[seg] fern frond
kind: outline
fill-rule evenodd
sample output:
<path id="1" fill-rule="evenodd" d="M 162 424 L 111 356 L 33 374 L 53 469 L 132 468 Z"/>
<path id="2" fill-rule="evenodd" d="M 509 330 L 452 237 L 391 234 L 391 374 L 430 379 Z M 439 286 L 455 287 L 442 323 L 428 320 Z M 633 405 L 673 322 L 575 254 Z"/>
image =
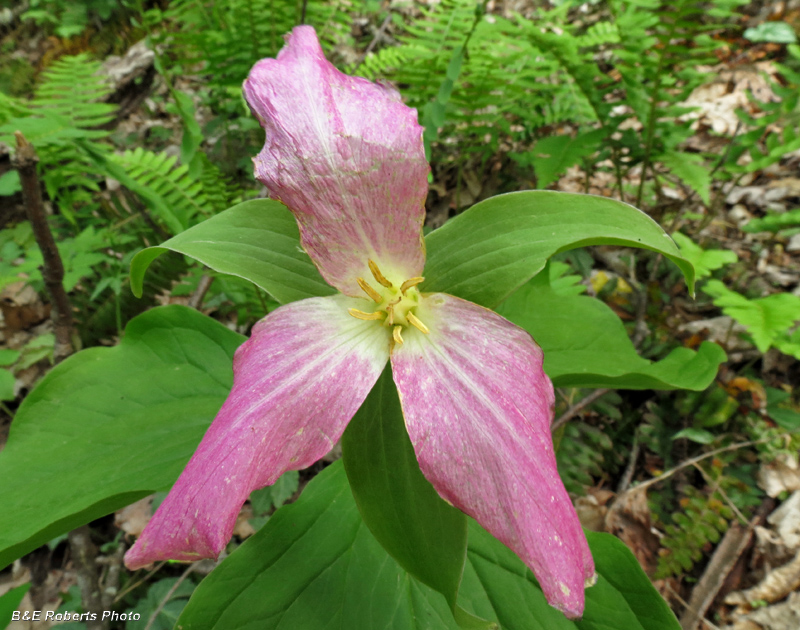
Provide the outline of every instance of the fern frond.
<path id="1" fill-rule="evenodd" d="M 73 127 L 83 129 L 97 127 L 113 120 L 116 106 L 102 102 L 110 93 L 112 88 L 106 80 L 97 74 L 101 64 L 90 59 L 87 54 L 59 58 L 43 75 L 43 81 L 36 92 L 32 105 L 33 112 L 45 116 L 52 115 L 68 120 Z"/>
<path id="2" fill-rule="evenodd" d="M 187 74 L 207 74 L 208 84 L 214 89 L 239 88 L 253 65 L 259 59 L 276 55 L 284 43 L 284 36 L 300 21 L 299 4 L 280 0 L 177 0 L 171 4 L 165 16 L 177 25 L 177 31 L 169 35 L 170 48 L 179 56 L 176 60 Z M 309 0 L 306 6 L 306 23 L 315 26 L 323 45 L 333 45 L 349 37 L 350 17 L 346 10 L 350 4 L 345 0 Z"/>
<path id="3" fill-rule="evenodd" d="M 170 157 L 164 153 L 153 153 L 140 147 L 132 151 L 126 151 L 122 154 L 113 156 L 110 160 L 123 169 L 126 173 L 143 191 L 133 190 L 147 202 L 155 195 L 163 204 L 147 204 L 171 230 L 176 233 L 188 227 L 200 215 L 206 216 L 210 215 L 207 198 L 203 190 L 202 182 L 194 180 L 189 174 L 188 165 L 176 166 L 177 157 Z M 164 206 L 169 209 L 169 214 L 164 216 Z M 142 196 L 142 192 L 150 193 Z"/>

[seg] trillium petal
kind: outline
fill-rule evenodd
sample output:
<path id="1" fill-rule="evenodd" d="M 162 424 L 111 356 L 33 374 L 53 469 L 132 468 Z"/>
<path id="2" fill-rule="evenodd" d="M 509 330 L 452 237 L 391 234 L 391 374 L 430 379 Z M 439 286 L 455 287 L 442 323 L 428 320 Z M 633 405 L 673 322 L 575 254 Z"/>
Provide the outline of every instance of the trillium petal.
<path id="1" fill-rule="evenodd" d="M 398 283 L 421 274 L 424 263 L 421 234 L 429 168 L 424 155 L 421 126 L 417 122 L 416 110 L 404 106 L 396 90 L 339 72 L 324 56 L 313 27 L 301 26 L 295 28 L 276 59 L 263 59 L 254 66 L 243 87 L 246 100 L 266 131 L 265 147 L 254 160 L 256 178 L 266 185 L 272 198 L 285 202 L 299 222 L 302 244 L 328 283 L 348 295 L 361 296 L 356 277 L 371 277 L 366 261 L 373 258 L 388 279 Z"/>
<path id="2" fill-rule="evenodd" d="M 417 313 L 430 330 L 429 336 L 412 329 L 404 331 L 404 343 L 392 351 L 393 376 L 398 388 L 407 428 L 423 473 L 443 498 L 468 514 L 512 550 L 533 570 L 549 602 L 572 618 L 583 614 L 585 582 L 594 575 L 594 566 L 582 528 L 557 471 L 550 430 L 554 400 L 553 386 L 542 370 L 542 352 L 527 333 L 491 311 L 447 294 L 426 295 Z"/>
<path id="3" fill-rule="evenodd" d="M 252 490 L 272 484 L 284 471 L 305 468 L 318 460 L 332 448 L 384 369 L 389 353 L 389 338 L 385 327 L 351 317 L 346 310 L 358 301 L 340 295 L 299 301 L 279 308 L 254 326 L 251 338 L 238 349 L 234 359 L 234 383 L 232 391 L 179 479 L 125 559 L 127 567 L 135 569 L 160 559 L 194 560 L 218 555 L 229 541 L 240 509 Z"/>

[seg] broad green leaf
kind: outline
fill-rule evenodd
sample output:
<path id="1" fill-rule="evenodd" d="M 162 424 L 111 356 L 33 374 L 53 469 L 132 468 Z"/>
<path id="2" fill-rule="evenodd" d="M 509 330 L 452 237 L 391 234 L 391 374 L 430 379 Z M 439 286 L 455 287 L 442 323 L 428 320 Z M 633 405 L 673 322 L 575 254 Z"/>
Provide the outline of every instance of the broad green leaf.
<path id="1" fill-rule="evenodd" d="M 280 304 L 310 297 L 334 294 L 335 290 L 324 281 L 306 253 L 302 249 L 299 242 L 299 231 L 295 220 L 287 208 L 276 201 L 261 199 L 241 203 L 183 232 L 156 247 L 147 248 L 136 255 L 131 263 L 131 286 L 135 295 L 141 296 L 144 273 L 151 262 L 163 252 L 170 250 L 192 257 L 216 271 L 237 276 L 253 282 L 274 297 Z"/>
<path id="2" fill-rule="evenodd" d="M 487 628 L 495 625 L 472 617 L 457 607 L 456 601 L 465 561 L 467 544 L 467 520 L 464 514 L 442 500 L 420 471 L 413 448 L 406 431 L 398 394 L 391 375 L 391 369 L 388 364 L 381 377 L 349 425 L 342 439 L 344 466 L 361 515 L 373 535 L 399 564 L 418 580 L 443 594 L 455 614 L 460 626 L 466 628 Z"/>
<path id="3" fill-rule="evenodd" d="M 680 389 L 703 390 L 714 380 L 720 363 L 726 360 L 726 355 L 718 345 L 705 341 L 696 352 L 686 348 L 677 348 L 661 361 L 651 362 L 638 355 L 619 317 L 603 301 L 583 295 L 559 295 L 548 285 L 547 274 L 542 273 L 514 294 L 498 308 L 498 312 L 530 333 L 544 351 L 544 369 L 557 387 L 606 387 L 628 389 Z"/>
<path id="4" fill-rule="evenodd" d="M 7 627 L 11 622 L 13 612 L 17 610 L 23 598 L 31 586 L 31 582 L 23 584 L 8 591 L 0 597 L 0 623 L 4 624 L 0 626 L 0 630 Z"/>
<path id="5" fill-rule="evenodd" d="M 725 265 L 734 263 L 739 259 L 735 252 L 729 250 L 703 249 L 682 233 L 677 232 L 672 235 L 673 240 L 677 243 L 683 256 L 693 265 L 696 275 L 698 279 L 710 276 L 712 271 L 719 269 Z"/>
<path id="6" fill-rule="evenodd" d="M 790 328 L 796 320 L 800 320 L 800 297 L 787 293 L 780 293 L 751 300 L 740 294 L 727 288 L 720 280 L 710 280 L 703 287 L 703 291 L 714 298 L 714 304 L 722 309 L 725 314 L 735 319 L 746 327 L 759 351 L 764 352 Z"/>
<path id="7" fill-rule="evenodd" d="M 231 628 L 257 628 L 265 630 L 343 630 L 379 628 L 389 630 L 458 630 L 443 596 L 410 576 L 385 552 L 362 521 L 339 461 L 313 479 L 297 502 L 280 509 L 261 530 L 237 549 L 198 586 L 177 624 L 184 630 L 227 630 Z M 467 562 L 458 602 L 472 613 L 499 621 L 502 630 L 679 630 L 679 624 L 623 544 L 607 534 L 588 535 L 599 573 L 598 583 L 586 591 L 587 603 L 583 619 L 572 622 L 547 604 L 533 576 L 514 554 L 471 521 Z"/>
<path id="8" fill-rule="evenodd" d="M 119 346 L 108 348 L 92 348 L 76 354 L 54 368 L 26 398 L 15 416 L 5 449 L 0 454 L 0 479 L 14 479 L 14 483 L 0 485 L 0 568 L 52 538 L 124 506 L 155 491 L 167 489 L 183 468 L 227 395 L 232 383 L 232 356 L 244 338 L 195 310 L 179 306 L 152 309 L 131 321 Z"/>
<path id="9" fill-rule="evenodd" d="M 622 595 L 632 611 L 637 615 L 638 620 L 646 630 L 676 630 L 680 627 L 677 620 L 667 604 L 654 588 L 631 551 L 616 537 L 603 533 L 587 532 L 587 537 L 595 563 L 597 572 L 618 592 Z M 619 628 L 623 627 L 610 624 L 604 627 Z"/>
<path id="10" fill-rule="evenodd" d="M 597 196 L 547 191 L 527 191 L 501 195 L 482 201 L 426 236 L 428 258 L 424 273 L 426 280 L 420 287 L 427 292 L 445 292 L 493 308 L 540 271 L 551 256 L 562 251 L 590 245 L 614 245 L 640 247 L 661 253 L 671 260 L 683 271 L 690 293 L 694 292 L 694 272 L 690 263 L 682 257 L 676 245 L 657 223 L 644 213 L 625 203 Z"/>

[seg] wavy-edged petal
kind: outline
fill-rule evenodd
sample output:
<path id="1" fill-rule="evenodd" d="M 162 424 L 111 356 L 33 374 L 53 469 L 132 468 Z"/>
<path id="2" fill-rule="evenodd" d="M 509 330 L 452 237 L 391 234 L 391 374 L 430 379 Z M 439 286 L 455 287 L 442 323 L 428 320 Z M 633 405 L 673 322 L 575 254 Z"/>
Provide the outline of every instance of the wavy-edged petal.
<path id="1" fill-rule="evenodd" d="M 350 296 L 362 296 L 356 277 L 371 278 L 367 260 L 373 259 L 387 278 L 397 284 L 421 274 L 425 260 L 421 234 L 429 168 L 424 155 L 421 126 L 417 122 L 417 111 L 404 105 L 394 89 L 340 73 L 324 56 L 313 27 L 299 26 L 293 30 L 276 59 L 263 59 L 256 64 L 244 84 L 245 98 L 266 131 L 265 147 L 254 160 L 256 178 L 266 185 L 272 198 L 285 202 L 299 222 L 302 244 L 328 283 Z"/>
<path id="2" fill-rule="evenodd" d="M 533 570 L 549 602 L 572 618 L 583 614 L 585 584 L 594 574 L 593 560 L 573 506 L 558 475 L 550 431 L 554 400 L 553 386 L 542 370 L 542 352 L 528 333 L 487 309 L 445 294 L 426 295 L 417 313 L 430 330 L 429 336 L 412 329 L 403 332 L 405 342 L 392 351 L 393 376 L 399 391 L 406 425 L 422 471 L 443 498 L 471 516 L 521 558 Z"/>
<path id="3" fill-rule="evenodd" d="M 298 301 L 275 310 L 254 327 L 251 338 L 237 350 L 234 360 L 234 383 L 232 391 L 179 479 L 125 559 L 127 567 L 135 569 L 161 559 L 195 560 L 206 557 L 216 558 L 230 539 L 239 510 L 252 491 L 275 482 L 284 471 L 305 468 L 318 460 L 332 448 L 380 375 L 389 357 L 389 334 L 384 327 L 353 318 L 347 313 L 348 306 L 358 306 L 358 301 L 339 295 Z"/>

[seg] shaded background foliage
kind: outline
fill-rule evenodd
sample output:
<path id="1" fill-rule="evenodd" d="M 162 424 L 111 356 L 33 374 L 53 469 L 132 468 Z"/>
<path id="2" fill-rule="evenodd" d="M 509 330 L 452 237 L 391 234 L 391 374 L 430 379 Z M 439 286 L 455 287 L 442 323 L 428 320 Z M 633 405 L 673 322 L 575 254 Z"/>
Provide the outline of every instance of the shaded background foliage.
<path id="1" fill-rule="evenodd" d="M 136 251 L 174 237 L 235 203 L 264 195 L 252 180 L 250 159 L 261 147 L 262 133 L 241 99 L 240 85 L 255 59 L 277 54 L 284 34 L 302 20 L 315 26 L 329 56 L 343 71 L 393 83 L 419 114 L 432 167 L 427 226 L 437 228 L 472 204 L 498 193 L 535 188 L 594 193 L 637 204 L 665 227 L 698 270 L 698 300 L 690 301 L 676 271 L 657 254 L 600 248 L 559 253 L 539 279 L 538 300 L 548 292 L 600 310 L 626 331 L 642 358 L 659 362 L 679 348 L 698 349 L 706 339 L 721 344 L 729 358 L 705 391 L 608 391 L 624 385 L 610 381 L 568 382 L 559 387 L 559 467 L 587 525 L 616 533 L 625 541 L 688 626 L 685 605 L 703 582 L 708 561 L 732 525 L 752 523 L 800 488 L 796 471 L 800 342 L 799 244 L 800 52 L 797 43 L 800 9 L 796 2 L 609 0 L 605 2 L 476 2 L 472 0 L 425 2 L 239 0 L 158 2 L 97 0 L 33 0 L 0 4 L 0 140 L 12 146 L 12 132 L 20 129 L 40 153 L 39 172 L 67 275 L 65 281 L 83 346 L 114 345 L 130 319 L 156 304 L 190 303 L 242 333 L 277 303 L 275 297 L 247 280 L 220 274 L 178 255 L 160 256 L 144 278 L 144 298 L 133 298 L 128 269 Z M 2 437 L 26 393 L 48 369 L 53 341 L 35 241 L 20 209 L 19 181 L 0 155 L 0 286 L 3 312 L 0 384 Z M 160 610 L 162 627 L 170 627 L 192 581 L 167 567 L 144 584 L 122 582 L 117 607 Z M 747 588 L 786 558 L 772 549 L 748 546 L 728 590 Z M 258 525 L 312 476 L 312 471 L 251 502 Z M 56 540 L 26 560 L 34 573 L 70 565 L 63 541 Z M 122 538 L 108 518 L 94 525 L 94 536 L 111 558 Z M 638 483 L 660 478 L 674 471 L 641 493 L 630 492 Z M 725 622 L 733 610 L 718 603 L 711 610 Z M 526 298 L 523 290 L 504 306 L 510 312 Z"/>

